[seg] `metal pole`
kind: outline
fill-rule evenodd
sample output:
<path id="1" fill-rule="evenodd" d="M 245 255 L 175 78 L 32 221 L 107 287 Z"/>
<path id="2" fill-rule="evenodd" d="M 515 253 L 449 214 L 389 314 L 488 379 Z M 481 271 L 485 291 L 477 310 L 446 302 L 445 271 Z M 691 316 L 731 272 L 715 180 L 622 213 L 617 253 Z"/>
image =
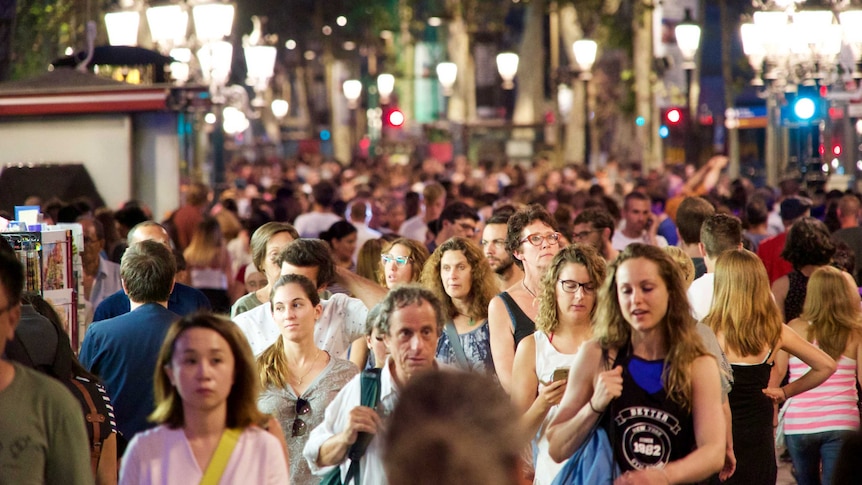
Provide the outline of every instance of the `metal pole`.
<path id="1" fill-rule="evenodd" d="M 589 81 L 589 77 L 585 75 L 584 82 L 584 156 L 584 167 L 590 167 L 591 151 L 590 128 L 590 120 L 589 97 L 588 93 Z"/>

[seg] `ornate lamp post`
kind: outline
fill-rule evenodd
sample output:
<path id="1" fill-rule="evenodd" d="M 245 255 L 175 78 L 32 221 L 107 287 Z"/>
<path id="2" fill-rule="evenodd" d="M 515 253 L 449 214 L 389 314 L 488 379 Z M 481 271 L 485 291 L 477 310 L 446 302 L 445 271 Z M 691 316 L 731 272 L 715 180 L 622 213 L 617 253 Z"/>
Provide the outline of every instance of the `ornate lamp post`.
<path id="1" fill-rule="evenodd" d="M 597 43 L 589 39 L 581 39 L 573 43 L 573 48 L 575 60 L 578 66 L 580 79 L 583 81 L 583 88 L 584 96 L 583 100 L 584 112 L 584 164 L 589 166 L 591 153 L 590 132 L 589 85 L 589 82 L 592 77 L 591 71 L 597 55 Z"/>
<path id="2" fill-rule="evenodd" d="M 350 113 L 350 141 L 351 153 L 355 152 L 357 141 L 357 126 L 356 111 L 359 106 L 359 101 L 362 91 L 362 82 L 357 79 L 351 79 L 344 81 L 342 86 L 343 94 L 347 100 Z"/>

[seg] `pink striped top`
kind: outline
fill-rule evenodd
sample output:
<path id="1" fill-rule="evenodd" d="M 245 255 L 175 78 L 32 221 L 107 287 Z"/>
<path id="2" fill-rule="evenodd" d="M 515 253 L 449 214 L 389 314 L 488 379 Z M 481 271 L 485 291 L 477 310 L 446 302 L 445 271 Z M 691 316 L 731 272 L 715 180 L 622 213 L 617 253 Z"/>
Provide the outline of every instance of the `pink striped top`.
<path id="1" fill-rule="evenodd" d="M 860 421 L 855 384 L 856 380 L 856 360 L 842 355 L 837 361 L 837 371 L 819 386 L 793 397 L 785 414 L 785 434 L 806 434 L 839 430 L 857 430 L 860 426 Z M 798 358 L 791 356 L 789 360 L 790 380 L 795 382 L 811 368 Z"/>

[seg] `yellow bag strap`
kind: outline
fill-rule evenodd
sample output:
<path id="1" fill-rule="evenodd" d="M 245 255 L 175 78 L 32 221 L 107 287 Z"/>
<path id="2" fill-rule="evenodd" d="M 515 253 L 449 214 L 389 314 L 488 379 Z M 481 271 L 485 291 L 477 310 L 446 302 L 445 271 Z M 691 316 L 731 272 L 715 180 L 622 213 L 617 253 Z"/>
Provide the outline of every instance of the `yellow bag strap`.
<path id="1" fill-rule="evenodd" d="M 200 485 L 217 485 L 221 478 L 241 434 L 242 430 L 238 429 L 226 429 L 223 433 L 220 439 L 214 454 L 201 480 Z"/>

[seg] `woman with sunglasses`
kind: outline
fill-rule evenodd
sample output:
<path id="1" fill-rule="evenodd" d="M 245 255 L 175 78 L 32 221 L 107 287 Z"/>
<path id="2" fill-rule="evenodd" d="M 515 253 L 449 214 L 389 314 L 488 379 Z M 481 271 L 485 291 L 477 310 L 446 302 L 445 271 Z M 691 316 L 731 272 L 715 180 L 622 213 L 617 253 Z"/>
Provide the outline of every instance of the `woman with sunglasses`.
<path id="1" fill-rule="evenodd" d="M 420 242 L 407 238 L 398 238 L 384 247 L 381 256 L 381 283 L 391 290 L 396 285 L 414 282 L 418 282 L 425 263 L 429 257 L 428 249 Z"/>
<path id="2" fill-rule="evenodd" d="M 435 293 L 442 305 L 441 312 L 446 320 L 445 330 L 438 340 L 436 356 L 438 361 L 456 366 L 462 369 L 494 374 L 494 365 L 491 354 L 487 314 L 488 304 L 497 291 L 496 281 L 489 264 L 477 244 L 463 237 L 452 237 L 436 248 L 422 271 L 421 284 Z"/>
<path id="3" fill-rule="evenodd" d="M 548 454 L 548 444 L 545 432 L 555 413 L 566 388 L 568 372 L 581 345 L 592 337 L 591 319 L 596 307 L 598 288 L 604 280 L 606 263 L 592 246 L 577 244 L 562 249 L 554 258 L 548 271 L 542 281 L 536 325 L 537 330 L 534 334 L 523 339 L 516 352 L 512 380 L 512 400 L 523 415 L 521 421 L 529 436 L 535 436 L 535 484 L 551 484 L 563 464 L 553 461 Z"/>
<path id="4" fill-rule="evenodd" d="M 506 249 L 513 255 L 515 264 L 524 269 L 524 278 L 520 281 L 492 299 L 489 305 L 488 314 L 492 352 L 495 369 L 500 382 L 504 389 L 510 392 L 513 362 L 516 348 L 522 339 L 534 333 L 535 327 L 534 321 L 538 313 L 538 297 L 541 279 L 547 271 L 555 255 L 560 251 L 562 239 L 556 229 L 556 223 L 551 215 L 545 208 L 535 204 L 518 211 L 511 216 L 507 224 Z"/>
<path id="5" fill-rule="evenodd" d="M 123 458 L 119 484 L 129 484 L 248 483 L 274 485 L 287 483 L 288 475 L 282 432 L 275 420 L 260 412 L 255 404 L 259 389 L 254 359 L 248 342 L 238 327 L 228 319 L 205 313 L 183 317 L 169 328 L 157 359 L 154 382 L 155 408 L 149 419 L 160 426 L 135 435 Z"/>
<path id="6" fill-rule="evenodd" d="M 319 478 L 313 476 L 302 454 L 309 432 L 323 420 L 325 408 L 343 386 L 359 371 L 351 362 L 333 357 L 316 346 L 314 340 L 315 323 L 321 314 L 322 308 L 315 284 L 302 275 L 284 275 L 273 286 L 271 304 L 273 319 L 281 330 L 281 337 L 258 357 L 257 362 L 263 391 L 257 401 L 260 411 L 274 415 L 285 431 L 290 457 L 290 474 L 292 483 L 313 484 L 319 482 Z"/>

